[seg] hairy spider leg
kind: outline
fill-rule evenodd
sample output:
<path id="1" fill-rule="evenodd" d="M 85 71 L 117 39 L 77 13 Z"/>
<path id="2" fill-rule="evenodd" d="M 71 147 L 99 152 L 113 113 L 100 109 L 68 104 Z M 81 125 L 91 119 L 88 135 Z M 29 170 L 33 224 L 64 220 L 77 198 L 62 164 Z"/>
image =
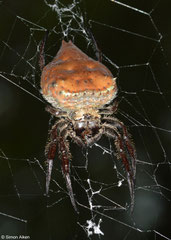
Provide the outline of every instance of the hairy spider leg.
<path id="1" fill-rule="evenodd" d="M 67 140 L 67 135 L 64 137 L 60 136 L 58 142 L 58 149 L 59 155 L 61 159 L 62 163 L 62 169 L 63 173 L 66 183 L 67 188 L 70 198 L 72 204 L 76 212 L 79 213 L 78 209 L 77 208 L 73 192 L 70 176 L 70 168 L 71 154 L 69 148 L 69 142 Z"/>
<path id="2" fill-rule="evenodd" d="M 94 45 L 93 46 L 94 49 L 96 53 L 97 60 L 100 62 L 102 62 L 102 53 L 98 46 L 94 36 L 93 35 L 89 28 L 87 28 L 87 31 L 89 35 L 92 40 Z"/>
<path id="3" fill-rule="evenodd" d="M 53 126 L 49 133 L 49 137 L 45 148 L 45 155 L 47 160 L 46 161 L 47 166 L 46 179 L 46 193 L 48 196 L 50 182 L 51 178 L 51 175 L 53 166 L 53 162 L 56 154 L 57 142 L 58 135 L 56 130 L 67 122 L 63 120 L 65 119 L 61 119 L 57 121 L 56 122 Z"/>
<path id="4" fill-rule="evenodd" d="M 63 118 L 55 122 L 52 128 L 49 135 L 50 135 L 48 142 L 46 146 L 45 153 L 47 157 L 47 161 L 46 184 L 46 194 L 48 194 L 51 177 L 53 162 L 54 159 L 56 154 L 56 149 L 58 145 L 58 154 L 60 159 L 62 163 L 62 172 L 65 179 L 67 188 L 70 198 L 72 204 L 76 212 L 79 213 L 78 209 L 77 209 L 73 192 L 72 187 L 70 176 L 70 168 L 71 154 L 69 148 L 69 143 L 67 139 L 70 133 L 68 129 L 68 124 L 69 124 L 68 120 L 64 120 Z M 56 114 L 53 108 L 49 107 L 47 110 L 56 116 Z M 60 117 L 62 115 L 62 111 L 61 113 L 59 112 Z"/>
<path id="5" fill-rule="evenodd" d="M 52 128 L 52 130 L 50 132 L 48 142 L 46 145 L 45 150 L 46 162 L 47 166 L 46 173 L 46 193 L 48 196 L 50 182 L 51 178 L 51 175 L 53 166 L 53 162 L 56 154 L 57 142 L 57 125 L 55 124 Z"/>
<path id="6" fill-rule="evenodd" d="M 39 55 L 39 66 L 41 71 L 42 71 L 45 65 L 45 61 L 44 52 L 45 45 L 49 32 L 50 31 L 46 31 L 45 35 L 43 39 L 40 44 L 39 51 L 40 52 Z"/>
<path id="7" fill-rule="evenodd" d="M 59 107 L 58 109 L 48 105 L 49 106 L 46 106 L 45 110 L 48 112 L 52 115 L 56 117 L 67 117 L 68 116 L 66 112 L 61 110 Z"/>
<path id="8" fill-rule="evenodd" d="M 129 188 L 131 199 L 131 212 L 133 211 L 134 201 L 134 186 L 136 170 L 136 163 L 135 165 L 136 159 L 136 154 L 134 146 L 131 140 L 128 132 L 126 128 L 123 123 L 118 120 L 117 118 L 108 116 L 104 116 L 103 119 L 104 120 L 109 123 L 104 123 L 103 125 L 105 129 L 105 135 L 106 135 L 115 140 L 115 145 L 117 152 L 117 158 L 122 160 L 124 166 L 127 173 L 127 180 Z"/>
<path id="9" fill-rule="evenodd" d="M 118 102 L 116 99 L 113 104 L 114 105 L 110 105 L 106 107 L 104 105 L 104 107 L 100 109 L 99 114 L 102 115 L 107 115 L 107 116 L 111 115 L 116 114 L 118 107 Z"/>

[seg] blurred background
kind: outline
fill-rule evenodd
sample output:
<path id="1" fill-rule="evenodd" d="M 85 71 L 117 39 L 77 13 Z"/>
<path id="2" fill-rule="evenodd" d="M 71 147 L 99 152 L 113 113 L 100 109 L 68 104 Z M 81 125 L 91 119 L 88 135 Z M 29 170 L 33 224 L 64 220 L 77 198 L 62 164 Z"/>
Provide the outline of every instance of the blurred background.
<path id="1" fill-rule="evenodd" d="M 171 86 L 170 75 L 171 53 L 171 19 L 170 12 L 171 2 L 167 0 L 133 0 L 110 1 L 106 0 L 59 1 L 47 0 L 24 0 L 5 0 L 0 2 L 0 235 L 22 236 L 30 236 L 26 239 L 70 240 L 99 239 L 105 240 L 116 239 L 146 239 L 150 240 L 171 239 L 170 229 L 170 189 L 171 181 L 170 177 L 171 135 Z M 113 141 L 104 137 L 89 150 L 81 149 L 71 142 L 72 162 L 71 171 L 73 187 L 80 214 L 75 213 L 69 199 L 57 156 L 56 156 L 49 197 L 45 197 L 45 161 L 44 150 L 49 129 L 55 121 L 45 110 L 46 104 L 40 93 L 39 45 L 48 29 L 49 34 L 45 47 L 45 55 L 46 63 L 50 62 L 56 54 L 61 44 L 62 39 L 71 40 L 83 51 L 96 60 L 95 44 L 91 36 L 96 40 L 98 46 L 102 53 L 102 61 L 116 77 L 119 90 L 117 99 L 119 103 L 117 116 L 129 129 L 137 151 L 137 171 L 135 191 L 135 204 L 133 214 L 129 212 L 130 198 L 126 178 L 126 174 L 121 163 L 116 159 Z"/>

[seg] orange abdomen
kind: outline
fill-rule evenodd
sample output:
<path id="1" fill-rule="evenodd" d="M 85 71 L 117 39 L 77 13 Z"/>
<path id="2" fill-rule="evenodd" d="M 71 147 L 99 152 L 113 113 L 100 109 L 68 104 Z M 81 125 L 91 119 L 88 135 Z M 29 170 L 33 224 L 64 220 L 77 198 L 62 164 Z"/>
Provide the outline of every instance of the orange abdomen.
<path id="1" fill-rule="evenodd" d="M 100 108 L 104 105 L 110 102 L 116 96 L 117 90 L 116 82 L 111 73 L 103 64 L 90 58 L 85 54 L 71 42 L 62 41 L 62 45 L 55 58 L 48 64 L 44 68 L 42 72 L 41 81 L 41 86 L 43 95 L 47 101 L 51 103 L 55 107 L 63 108 L 67 110 L 76 110 L 80 108 Z"/>

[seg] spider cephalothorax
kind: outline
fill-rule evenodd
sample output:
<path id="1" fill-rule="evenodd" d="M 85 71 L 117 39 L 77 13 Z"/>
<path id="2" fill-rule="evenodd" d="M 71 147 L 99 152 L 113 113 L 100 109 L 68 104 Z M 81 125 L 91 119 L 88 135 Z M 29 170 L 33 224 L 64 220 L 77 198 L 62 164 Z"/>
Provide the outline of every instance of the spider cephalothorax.
<path id="1" fill-rule="evenodd" d="M 102 131 L 101 132 L 100 120 L 99 116 L 94 116 L 87 112 L 85 112 L 82 117 L 82 118 L 77 119 L 73 119 L 72 121 L 73 131 L 74 129 L 73 137 L 76 137 L 77 139 L 78 144 L 83 146 L 84 147 L 88 147 L 90 146 L 101 137 Z"/>
<path id="2" fill-rule="evenodd" d="M 121 159 L 127 173 L 127 177 L 131 198 L 131 207 L 133 204 L 134 198 L 135 163 L 136 157 L 135 148 L 123 123 L 119 121 L 116 117 L 112 116 L 117 111 L 117 105 L 116 101 L 113 105 L 109 105 L 116 96 L 117 92 L 116 80 L 108 69 L 100 62 L 90 58 L 74 45 L 71 41 L 67 43 L 64 40 L 60 49 L 53 61 L 44 67 L 43 52 L 43 46 L 41 50 L 41 69 L 42 67 L 41 85 L 43 97 L 53 106 L 47 106 L 47 111 L 54 115 L 57 119 L 50 132 L 49 139 L 46 148 L 47 166 L 46 192 L 48 193 L 53 163 L 54 157 L 55 159 L 56 148 L 58 148 L 58 154 L 62 162 L 62 169 L 66 182 L 66 184 L 72 204 L 75 210 L 78 211 L 72 189 L 70 177 L 70 166 L 71 154 L 69 148 L 69 139 L 71 139 L 77 144 L 83 147 L 89 147 L 99 140 L 103 134 L 114 139 L 118 159 Z"/>

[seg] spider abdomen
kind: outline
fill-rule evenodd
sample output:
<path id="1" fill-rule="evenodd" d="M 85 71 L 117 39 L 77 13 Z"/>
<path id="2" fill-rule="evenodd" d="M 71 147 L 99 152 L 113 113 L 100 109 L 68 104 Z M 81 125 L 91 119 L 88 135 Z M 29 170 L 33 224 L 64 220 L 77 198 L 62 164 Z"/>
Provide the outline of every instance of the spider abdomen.
<path id="1" fill-rule="evenodd" d="M 98 61 L 96 61 L 86 55 L 71 42 L 67 42 L 63 41 L 60 49 L 53 61 L 44 67 L 41 78 L 41 83 L 42 91 L 44 98 L 56 108 L 62 108 L 66 110 L 76 110 L 85 107 L 96 108 L 100 108 L 104 105 L 112 101 L 115 97 L 117 92 L 116 79 L 112 75 L 108 68 Z"/>

